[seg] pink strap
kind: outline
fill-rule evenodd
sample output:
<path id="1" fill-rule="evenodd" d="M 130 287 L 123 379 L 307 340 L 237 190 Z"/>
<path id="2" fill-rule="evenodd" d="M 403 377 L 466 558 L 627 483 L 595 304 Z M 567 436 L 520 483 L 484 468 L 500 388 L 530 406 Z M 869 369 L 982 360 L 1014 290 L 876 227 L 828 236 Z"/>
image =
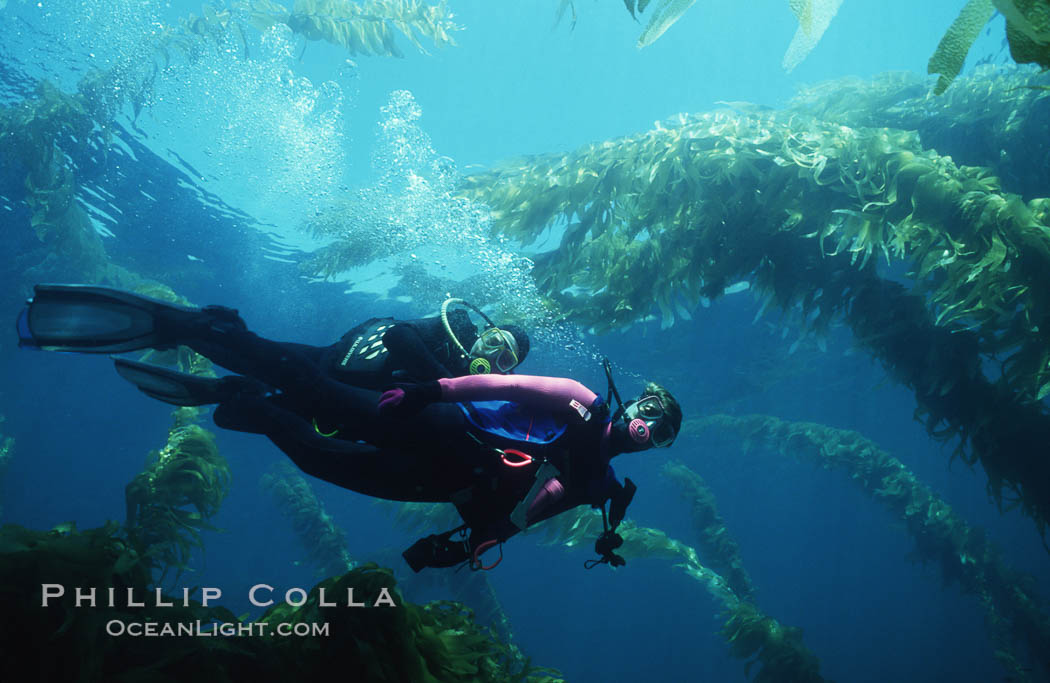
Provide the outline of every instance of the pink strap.
<path id="1" fill-rule="evenodd" d="M 509 401 L 535 408 L 580 412 L 569 404 L 574 400 L 586 408 L 592 405 L 597 395 L 579 382 L 568 378 L 524 375 L 506 375 L 490 374 L 438 379 L 442 389 L 442 400 L 450 402 L 461 402 L 495 400 Z"/>

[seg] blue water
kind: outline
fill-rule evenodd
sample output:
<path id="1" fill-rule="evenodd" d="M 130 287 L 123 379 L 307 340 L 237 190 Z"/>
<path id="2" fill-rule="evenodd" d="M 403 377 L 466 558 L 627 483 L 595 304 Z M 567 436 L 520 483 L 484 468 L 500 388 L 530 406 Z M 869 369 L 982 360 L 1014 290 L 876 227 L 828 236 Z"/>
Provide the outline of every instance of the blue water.
<path id="1" fill-rule="evenodd" d="M 868 76 L 893 69 L 923 73 L 938 40 L 963 3 L 847 0 L 814 52 L 790 75 L 779 64 L 796 27 L 786 3 L 698 3 L 654 45 L 639 52 L 633 45 L 640 30 L 618 2 L 576 1 L 577 24 L 552 27 L 556 2 L 497 3 L 476 0 L 455 3 L 459 45 L 419 56 L 402 40 L 405 60 L 348 56 L 335 46 L 291 42 L 291 56 L 281 60 L 261 49 L 248 69 L 214 58 L 182 73 L 185 82 L 160 84 L 168 99 L 117 121 L 107 153 L 84 149 L 74 160 L 85 201 L 108 215 L 95 217 L 112 261 L 156 277 L 195 302 L 236 306 L 253 330 L 268 337 L 328 345 L 353 324 L 374 315 L 414 316 L 432 311 L 442 300 L 383 298 L 354 282 L 319 282 L 303 278 L 294 261 L 313 244 L 297 221 L 375 177 L 371 156 L 383 107 L 396 89 L 412 92 L 434 151 L 464 170 L 527 154 L 557 152 L 643 130 L 677 112 L 704 112 L 723 100 L 782 107 L 799 86 L 846 75 Z M 668 455 L 683 461 L 707 479 L 752 578 L 761 609 L 785 624 L 800 627 L 826 678 L 842 681 L 998 681 L 1006 675 L 994 660 L 976 599 L 942 583 L 938 568 L 910 561 L 911 541 L 903 527 L 840 472 L 829 472 L 758 450 L 744 457 L 737 442 L 682 438 L 670 450 L 620 458 L 616 470 L 639 483 L 630 518 L 693 545 L 687 506 L 658 471 Z M 745 293 L 724 297 L 665 331 L 652 323 L 602 337 L 585 336 L 568 349 L 561 338 L 535 341 L 524 372 L 570 376 L 604 392 L 600 366 L 578 348 L 606 355 L 627 372 L 620 386 L 628 394 L 642 377 L 666 384 L 691 416 L 720 411 L 767 414 L 860 431 L 906 464 L 969 523 L 986 528 L 1012 567 L 1035 574 L 1047 595 L 1047 556 L 1031 523 L 1014 511 L 1001 515 L 985 496 L 985 475 L 956 461 L 913 420 L 914 398 L 862 352 L 853 353 L 848 331 L 834 328 L 823 351 L 806 344 L 790 355 L 776 313 L 752 324 L 758 305 Z M 624 570 L 582 569 L 590 553 L 546 547 L 520 537 L 506 545 L 504 562 L 491 577 L 522 648 L 536 664 L 559 668 L 569 681 L 745 681 L 743 662 L 732 658 L 718 632 L 720 607 L 689 577 L 663 560 L 632 560 Z M 43 529 L 72 519 L 83 529 L 124 517 L 123 488 L 164 441 L 171 414 L 120 380 L 105 359 L 18 351 L 11 335 L 0 338 L 0 434 L 15 437 L 15 454 L 0 482 L 3 522 Z M 138 4 L 63 1 L 35 3 L 12 1 L 0 13 L 0 104 L 16 104 L 46 77 L 70 92 L 89 66 L 116 66 L 143 43 L 152 23 L 200 12 L 198 3 Z M 255 583 L 309 588 L 318 580 L 292 532 L 257 482 L 283 455 L 263 437 L 216 431 L 235 480 L 195 572 L 180 583 L 221 587 L 233 612 L 248 611 L 246 590 Z M 415 540 L 363 496 L 312 480 L 330 515 L 347 533 L 351 554 L 361 561 L 403 548 Z M 7 251 L 17 256 L 35 249 L 18 168 L 0 159 L 0 198 Z M 3 313 L 13 318 L 29 284 L 16 264 L 2 267 Z M 296 95 L 335 101 L 332 128 L 293 113 Z M 996 24 L 971 52 L 971 61 L 1000 51 L 1002 28 Z M 292 84 L 249 92 L 249 84 L 276 75 Z M 469 275 L 474 263 L 451 264 Z"/>

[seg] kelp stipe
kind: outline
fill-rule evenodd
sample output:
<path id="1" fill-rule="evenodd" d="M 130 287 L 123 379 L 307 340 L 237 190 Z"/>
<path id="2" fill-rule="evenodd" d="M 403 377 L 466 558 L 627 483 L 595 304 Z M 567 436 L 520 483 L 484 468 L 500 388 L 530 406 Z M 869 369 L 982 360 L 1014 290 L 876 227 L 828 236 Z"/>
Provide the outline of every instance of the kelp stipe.
<path id="1" fill-rule="evenodd" d="M 327 577 L 342 575 L 355 566 L 348 549 L 345 533 L 324 510 L 323 504 L 305 479 L 291 466 L 286 463 L 280 463 L 263 476 L 261 482 L 262 487 L 269 491 L 278 509 L 291 523 L 296 534 L 310 559 L 322 576 Z"/>

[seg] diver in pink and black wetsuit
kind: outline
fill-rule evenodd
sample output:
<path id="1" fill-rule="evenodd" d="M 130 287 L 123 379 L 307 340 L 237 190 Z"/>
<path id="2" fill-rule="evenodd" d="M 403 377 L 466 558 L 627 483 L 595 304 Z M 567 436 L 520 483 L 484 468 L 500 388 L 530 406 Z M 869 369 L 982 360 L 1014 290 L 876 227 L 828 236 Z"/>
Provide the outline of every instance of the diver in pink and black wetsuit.
<path id="1" fill-rule="evenodd" d="M 624 405 L 611 417 L 603 398 L 576 381 L 565 378 L 491 375 L 445 379 L 387 390 L 380 398 L 379 413 L 407 417 L 436 402 L 456 403 L 467 419 L 466 434 L 477 441 L 483 457 L 490 463 L 473 483 L 450 497 L 466 523 L 459 529 L 421 539 L 403 555 L 415 572 L 427 566 L 451 566 L 469 559 L 473 568 L 483 568 L 478 555 L 528 526 L 583 504 L 601 508 L 605 517 L 605 503 L 611 500 L 611 515 L 605 518 L 606 530 L 596 545 L 602 561 L 621 566 L 624 560 L 613 552 L 621 541 L 614 533 L 636 489 L 629 478 L 623 486 L 617 480 L 609 462 L 616 454 L 672 445 L 680 427 L 682 415 L 677 401 L 661 386 L 649 382 L 639 398 Z M 610 376 L 610 391 L 619 399 Z"/>
<path id="2" fill-rule="evenodd" d="M 661 386 L 649 382 L 638 399 L 622 404 L 613 416 L 602 398 L 574 380 L 552 377 L 484 375 L 402 385 L 381 394 L 336 383 L 314 388 L 326 395 L 324 421 L 339 425 L 338 438 L 323 438 L 299 413 L 283 405 L 295 397 L 296 389 L 275 395 L 240 393 L 217 406 L 213 419 L 220 427 L 264 434 L 308 474 L 364 494 L 393 500 L 454 503 L 465 523 L 457 529 L 423 538 L 403 553 L 408 564 L 417 572 L 426 567 L 451 567 L 468 561 L 473 569 L 487 568 L 480 555 L 528 526 L 584 503 L 602 509 L 606 529 L 595 545 L 599 563 L 624 564 L 614 551 L 622 541 L 615 531 L 636 489 L 630 479 L 620 485 L 609 463 L 614 455 L 672 445 L 683 418 L 677 401 Z"/>

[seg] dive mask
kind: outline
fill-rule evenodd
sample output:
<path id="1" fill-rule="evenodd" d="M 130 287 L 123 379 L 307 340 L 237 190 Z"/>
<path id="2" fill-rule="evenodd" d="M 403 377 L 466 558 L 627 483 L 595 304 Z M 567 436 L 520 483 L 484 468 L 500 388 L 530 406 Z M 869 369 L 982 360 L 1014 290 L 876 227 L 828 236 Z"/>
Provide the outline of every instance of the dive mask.
<path id="1" fill-rule="evenodd" d="M 470 364 L 472 374 L 486 374 L 494 368 L 501 373 L 508 373 L 519 364 L 517 342 L 511 333 L 492 326 L 483 332 L 471 348 L 470 354 L 473 359 Z"/>
<path id="2" fill-rule="evenodd" d="M 676 434 L 671 422 L 667 417 L 661 400 L 656 396 L 645 396 L 626 405 L 623 419 L 628 425 L 628 431 L 632 440 L 641 445 L 646 445 L 650 444 L 654 447 L 666 447 L 671 445 L 676 438 Z"/>

